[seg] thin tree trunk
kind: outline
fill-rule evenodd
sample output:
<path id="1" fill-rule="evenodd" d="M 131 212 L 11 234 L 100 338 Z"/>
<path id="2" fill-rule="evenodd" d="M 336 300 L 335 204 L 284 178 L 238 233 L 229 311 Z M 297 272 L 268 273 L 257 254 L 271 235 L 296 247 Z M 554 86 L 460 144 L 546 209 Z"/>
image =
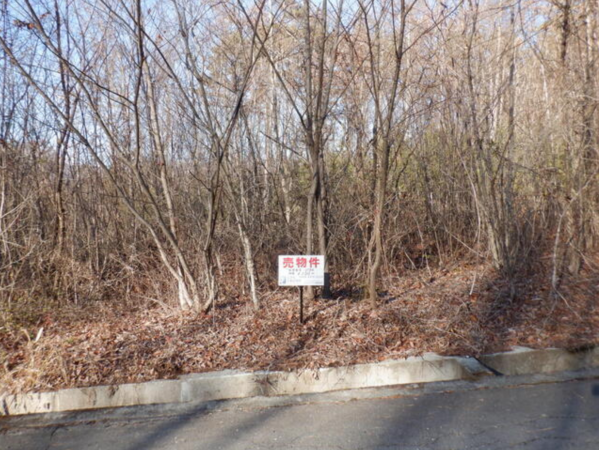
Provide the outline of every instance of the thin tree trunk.
<path id="1" fill-rule="evenodd" d="M 374 255 L 371 259 L 371 265 L 369 274 L 368 295 L 372 307 L 376 306 L 378 300 L 377 289 L 377 280 L 378 274 L 381 264 L 383 249 L 382 230 L 383 214 L 385 205 L 389 160 L 389 143 L 383 136 L 378 139 L 376 150 L 379 155 L 379 164 L 376 176 L 376 187 L 374 217 L 374 224 L 371 239 L 370 248 L 374 247 Z"/>

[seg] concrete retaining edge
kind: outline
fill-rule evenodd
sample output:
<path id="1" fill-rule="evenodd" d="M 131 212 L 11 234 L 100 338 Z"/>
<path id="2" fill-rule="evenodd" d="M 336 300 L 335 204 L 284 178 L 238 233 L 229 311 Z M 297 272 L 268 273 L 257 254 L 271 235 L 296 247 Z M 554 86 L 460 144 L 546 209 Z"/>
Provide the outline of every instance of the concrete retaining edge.
<path id="1" fill-rule="evenodd" d="M 467 357 L 446 357 L 430 353 L 417 357 L 335 368 L 289 372 L 269 371 L 247 372 L 228 370 L 209 373 L 186 375 L 174 380 L 162 380 L 140 383 L 58 390 L 52 392 L 0 396 L 0 415 L 18 415 L 141 405 L 234 399 L 261 396 L 282 396 L 431 382 L 475 379 L 485 376 L 543 373 L 599 367 L 599 347 L 573 351 L 555 348 L 540 350 L 516 347 L 512 351 L 482 356 L 478 359 Z"/>

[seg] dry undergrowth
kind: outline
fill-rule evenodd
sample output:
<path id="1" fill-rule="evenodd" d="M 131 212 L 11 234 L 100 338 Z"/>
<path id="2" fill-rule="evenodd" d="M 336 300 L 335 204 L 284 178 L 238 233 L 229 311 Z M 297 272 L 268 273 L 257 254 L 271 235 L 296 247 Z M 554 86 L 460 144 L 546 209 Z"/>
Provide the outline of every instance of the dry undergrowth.
<path id="1" fill-rule="evenodd" d="M 262 310 L 255 315 L 247 299 L 230 298 L 210 314 L 195 316 L 155 305 L 127 312 L 108 304 L 54 314 L 48 311 L 33 333 L 23 329 L 0 332 L 0 379 L 3 392 L 43 391 L 61 388 L 141 381 L 175 377 L 179 374 L 227 369 L 296 369 L 335 366 L 409 356 L 431 351 L 443 354 L 478 354 L 506 349 L 515 345 L 535 347 L 579 347 L 598 343 L 599 317 L 599 275 L 589 273 L 562 283 L 561 296 L 552 294 L 547 287 L 547 275 L 543 272 L 535 277 L 524 277 L 513 286 L 495 278 L 489 266 L 475 265 L 451 270 L 421 270 L 400 278 L 387 279 L 388 291 L 382 293 L 380 307 L 372 311 L 357 290 L 341 292 L 332 300 L 318 300 L 308 304 L 308 321 L 303 326 L 298 323 L 297 291 L 293 289 L 272 290 L 264 296 Z"/>

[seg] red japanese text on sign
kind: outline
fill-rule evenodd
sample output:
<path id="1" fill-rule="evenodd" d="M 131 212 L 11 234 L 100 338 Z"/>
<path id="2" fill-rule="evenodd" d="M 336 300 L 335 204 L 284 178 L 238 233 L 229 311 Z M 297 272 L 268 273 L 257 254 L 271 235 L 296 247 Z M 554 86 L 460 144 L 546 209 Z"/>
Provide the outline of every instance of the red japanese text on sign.
<path id="1" fill-rule="evenodd" d="M 283 258 L 283 267 L 286 268 L 293 268 L 294 266 L 294 262 L 293 258 Z"/>
<path id="2" fill-rule="evenodd" d="M 303 268 L 307 267 L 307 259 L 304 257 L 300 257 L 296 258 L 296 264 L 298 268 Z"/>

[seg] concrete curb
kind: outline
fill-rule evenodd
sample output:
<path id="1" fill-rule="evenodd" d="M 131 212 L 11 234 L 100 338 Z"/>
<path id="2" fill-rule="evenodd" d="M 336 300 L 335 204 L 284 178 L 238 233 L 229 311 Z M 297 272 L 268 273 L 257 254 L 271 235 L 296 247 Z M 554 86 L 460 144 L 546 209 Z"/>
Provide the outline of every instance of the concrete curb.
<path id="1" fill-rule="evenodd" d="M 512 351 L 481 356 L 479 360 L 482 364 L 490 368 L 503 375 L 523 375 L 535 373 L 548 373 L 552 372 L 577 370 L 599 366 L 599 347 L 573 350 L 568 350 L 553 348 L 539 350 L 535 350 L 524 347 L 514 347 Z"/>
<path id="2" fill-rule="evenodd" d="M 459 380 L 471 380 L 486 376 L 543 373 L 599 367 L 599 348 L 571 351 L 560 349 L 535 350 L 518 347 L 509 352 L 486 355 L 477 359 L 465 357 L 446 357 L 428 353 L 423 356 L 336 368 L 327 368 L 297 372 L 256 372 L 226 371 L 182 376 L 175 380 L 161 380 L 142 383 L 69 389 L 52 392 L 1 396 L 0 401 L 0 415 L 17 415 L 142 405 L 222 400 L 262 396 L 282 396 L 319 393 L 342 390 Z"/>

